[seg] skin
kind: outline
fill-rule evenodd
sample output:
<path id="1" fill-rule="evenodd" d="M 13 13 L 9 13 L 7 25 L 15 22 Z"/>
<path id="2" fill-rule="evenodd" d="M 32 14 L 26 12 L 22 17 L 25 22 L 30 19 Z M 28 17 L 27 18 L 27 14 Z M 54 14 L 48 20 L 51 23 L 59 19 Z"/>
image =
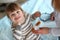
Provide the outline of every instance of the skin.
<path id="1" fill-rule="evenodd" d="M 9 16 L 13 23 L 18 24 L 16 25 L 21 25 L 22 22 L 23 24 L 22 20 L 23 22 L 25 18 L 23 12 L 19 9 L 18 9 L 14 11 L 9 13 Z"/>
<path id="2" fill-rule="evenodd" d="M 40 17 L 41 15 L 42 14 L 38 11 L 34 13 L 35 18 L 36 17 Z"/>
<path id="3" fill-rule="evenodd" d="M 40 30 L 34 30 L 34 28 L 32 28 L 32 32 L 35 34 L 48 34 L 49 32 L 49 28 L 45 27 L 42 28 L 38 29 Z"/>
<path id="4" fill-rule="evenodd" d="M 21 25 L 24 21 L 25 18 L 23 12 L 19 9 L 16 10 L 12 12 L 9 12 L 9 16 L 13 23 L 18 24 L 16 25 Z M 34 28 L 32 28 L 32 32 L 36 34 L 47 34 L 49 29 L 47 28 L 42 28 L 38 30 L 34 30 Z M 39 17 L 41 15 L 39 13 L 35 13 L 34 15 L 35 17 Z M 22 23 L 22 21 L 23 21 L 23 22 Z M 43 32 L 42 33 L 42 31 L 43 31 Z"/>
<path id="5" fill-rule="evenodd" d="M 49 32 L 49 28 L 45 27 L 41 28 L 38 30 L 34 30 L 36 29 L 32 28 L 32 32 L 35 34 L 48 34 Z M 42 14 L 38 11 L 34 13 L 35 17 L 40 17 L 41 15 Z"/>
<path id="6" fill-rule="evenodd" d="M 55 10 L 59 12 L 60 12 L 60 0 L 52 0 L 52 5 Z"/>

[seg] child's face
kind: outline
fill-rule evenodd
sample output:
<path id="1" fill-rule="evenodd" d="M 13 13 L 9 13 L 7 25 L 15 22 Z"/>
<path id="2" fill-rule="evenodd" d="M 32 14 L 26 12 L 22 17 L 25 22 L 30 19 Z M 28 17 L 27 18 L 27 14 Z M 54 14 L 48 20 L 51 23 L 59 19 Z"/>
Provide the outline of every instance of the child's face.
<path id="1" fill-rule="evenodd" d="M 16 10 L 12 12 L 10 12 L 9 16 L 12 21 L 16 23 L 17 23 L 23 20 L 24 15 L 22 11 L 19 9 L 20 10 Z"/>

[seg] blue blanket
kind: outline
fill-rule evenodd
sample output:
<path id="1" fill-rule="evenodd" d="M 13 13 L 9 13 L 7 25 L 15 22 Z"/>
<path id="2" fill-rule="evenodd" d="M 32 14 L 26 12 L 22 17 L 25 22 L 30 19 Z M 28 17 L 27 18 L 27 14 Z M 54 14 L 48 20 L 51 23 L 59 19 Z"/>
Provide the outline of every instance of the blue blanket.
<path id="1" fill-rule="evenodd" d="M 9 21 L 7 17 L 5 16 L 4 18 L 0 20 L 0 40 L 14 40 L 12 33 L 11 26 Z"/>

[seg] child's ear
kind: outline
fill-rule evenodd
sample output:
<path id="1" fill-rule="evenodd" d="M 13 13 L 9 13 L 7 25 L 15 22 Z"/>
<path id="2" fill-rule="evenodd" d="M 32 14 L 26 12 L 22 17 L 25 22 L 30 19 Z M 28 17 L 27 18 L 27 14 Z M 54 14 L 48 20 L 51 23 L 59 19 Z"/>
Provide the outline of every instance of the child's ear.
<path id="1" fill-rule="evenodd" d="M 34 13 L 34 17 L 40 17 L 41 15 L 42 14 L 38 11 Z"/>

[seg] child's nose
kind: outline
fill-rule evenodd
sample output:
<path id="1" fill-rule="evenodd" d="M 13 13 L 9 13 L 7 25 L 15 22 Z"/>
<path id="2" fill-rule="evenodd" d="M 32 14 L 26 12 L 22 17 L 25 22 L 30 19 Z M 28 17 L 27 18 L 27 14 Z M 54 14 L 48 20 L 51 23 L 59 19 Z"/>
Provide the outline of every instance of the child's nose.
<path id="1" fill-rule="evenodd" d="M 15 17 L 18 17 L 19 15 L 17 13 Z"/>

